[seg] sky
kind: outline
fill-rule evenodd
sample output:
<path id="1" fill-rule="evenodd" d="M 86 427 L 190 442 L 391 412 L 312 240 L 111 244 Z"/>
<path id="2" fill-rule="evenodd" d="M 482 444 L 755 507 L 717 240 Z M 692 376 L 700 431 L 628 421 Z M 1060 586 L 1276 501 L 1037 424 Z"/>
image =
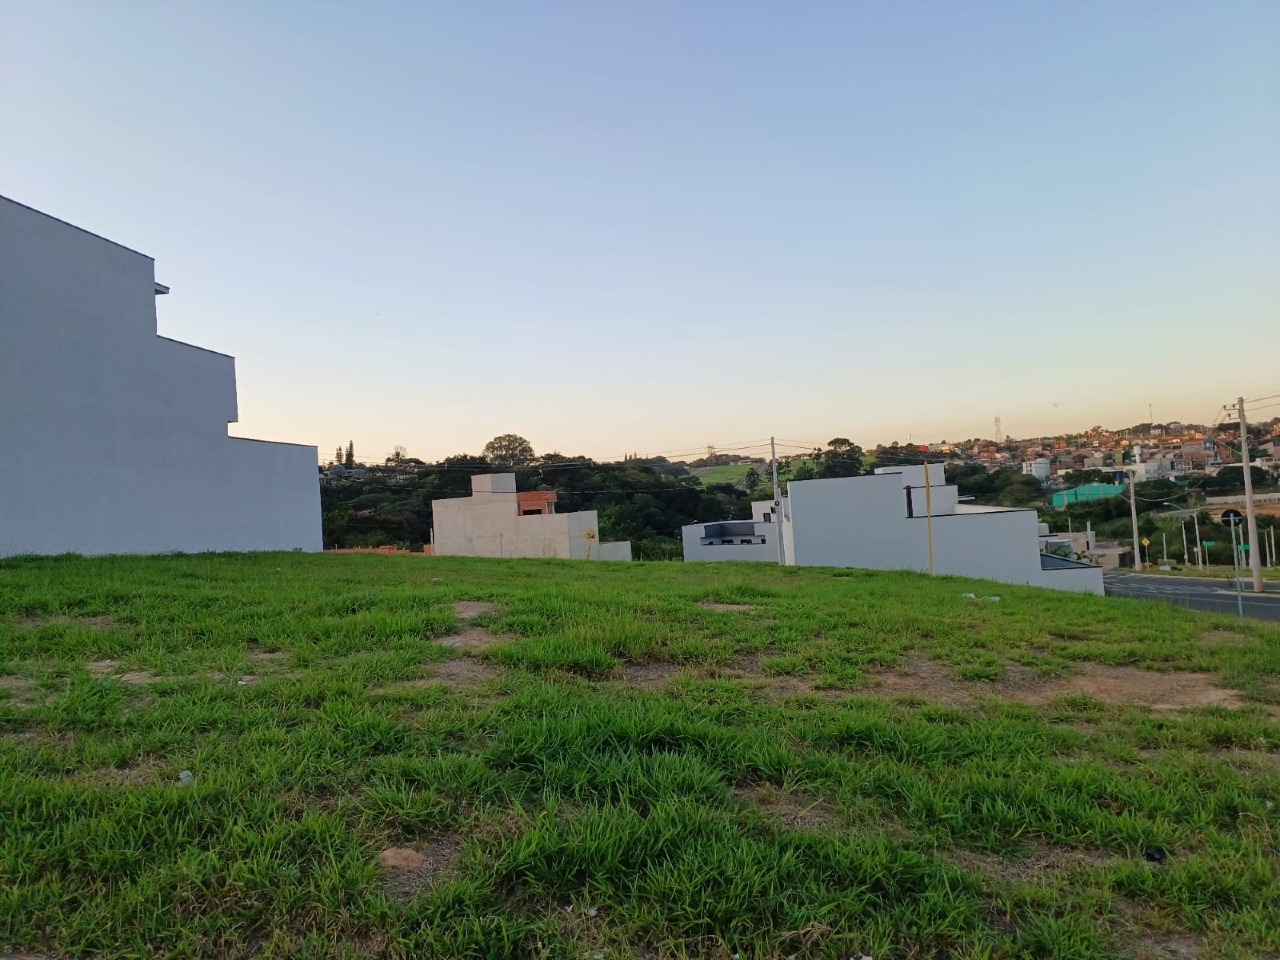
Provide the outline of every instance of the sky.
<path id="1" fill-rule="evenodd" d="M 160 333 L 237 356 L 241 435 L 318 444 L 322 458 L 352 439 L 359 459 L 380 460 L 397 445 L 426 460 L 479 449 L 496 433 L 519 432 L 539 451 L 609 458 L 745 446 L 775 434 L 796 445 L 842 436 L 863 444 L 992 436 L 996 414 L 1014 437 L 1169 419 L 1211 421 L 1226 401 L 1280 390 L 1280 3 L 1262 2 L 741 2 L 342 2 L 94 3 L 7 3 L 0 32 L 0 193 L 156 258 Z"/>

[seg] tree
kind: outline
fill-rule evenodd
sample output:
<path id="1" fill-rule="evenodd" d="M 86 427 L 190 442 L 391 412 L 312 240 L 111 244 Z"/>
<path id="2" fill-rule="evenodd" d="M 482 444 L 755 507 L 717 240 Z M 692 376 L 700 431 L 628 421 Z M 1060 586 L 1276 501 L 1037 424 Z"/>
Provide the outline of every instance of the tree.
<path id="1" fill-rule="evenodd" d="M 482 453 L 485 459 L 493 466 L 503 468 L 511 468 L 530 465 L 534 460 L 535 454 L 532 445 L 524 438 L 514 434 L 506 434 L 495 437 L 484 446 Z"/>
<path id="2" fill-rule="evenodd" d="M 818 476 L 823 478 L 856 477 L 864 472 L 863 461 L 864 449 L 845 438 L 835 438 L 828 442 L 828 449 L 818 456 L 817 470 Z"/>
<path id="3" fill-rule="evenodd" d="M 744 477 L 743 484 L 744 488 L 750 493 L 754 493 L 756 489 L 760 486 L 762 478 L 759 472 L 753 467 L 748 469 Z"/>
<path id="4" fill-rule="evenodd" d="M 339 444 L 336 449 L 332 463 L 337 464 L 342 463 L 344 458 L 342 446 Z"/>
<path id="5" fill-rule="evenodd" d="M 345 453 L 344 466 L 349 469 L 354 468 L 355 464 L 354 443 L 353 441 L 349 441 Z"/>

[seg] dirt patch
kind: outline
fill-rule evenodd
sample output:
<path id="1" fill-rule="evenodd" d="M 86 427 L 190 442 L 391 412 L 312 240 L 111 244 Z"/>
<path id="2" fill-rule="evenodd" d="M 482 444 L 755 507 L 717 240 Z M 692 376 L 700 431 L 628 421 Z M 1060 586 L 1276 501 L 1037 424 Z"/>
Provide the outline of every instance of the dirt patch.
<path id="1" fill-rule="evenodd" d="M 246 653 L 246 659 L 252 663 L 267 666 L 286 663 L 291 660 L 293 654 L 288 651 L 261 651 L 252 649 Z"/>
<path id="2" fill-rule="evenodd" d="M 1067 696 L 1088 696 L 1104 704 L 1139 706 L 1158 711 L 1169 711 L 1208 706 L 1220 706 L 1235 709 L 1250 705 L 1240 692 L 1218 687 L 1216 675 L 1210 673 L 1166 672 L 1091 663 L 1078 663 L 1076 673 L 1066 677 L 1044 678 L 1028 667 L 1014 663 L 1005 663 L 1003 676 L 990 681 L 968 681 L 957 678 L 951 666 L 922 658 L 914 658 L 891 670 L 874 672 L 871 677 L 875 687 L 872 691 L 896 696 L 913 695 L 944 704 L 966 704 L 982 694 L 1041 707 Z"/>
<path id="3" fill-rule="evenodd" d="M 1142 943 L 1134 945 L 1132 956 L 1137 960 L 1197 960 L 1204 955 L 1201 941 L 1191 934 L 1179 933 L 1161 933 L 1143 932 L 1141 936 Z"/>
<path id="4" fill-rule="evenodd" d="M 980 873 L 1000 882 L 1043 884 L 1047 879 L 1079 873 L 1086 870 L 1110 867 L 1122 858 L 1105 851 L 1038 846 L 1023 854 L 1001 856 L 966 850 L 955 850 L 946 855 L 951 862 L 970 873 Z"/>
<path id="5" fill-rule="evenodd" d="M 156 683 L 164 682 L 166 678 L 156 676 L 146 671 L 129 671 L 117 672 L 120 666 L 116 660 L 106 660 L 94 661 L 86 664 L 86 668 L 94 677 L 115 679 L 129 686 L 138 686 Z"/>
<path id="6" fill-rule="evenodd" d="M 735 794 L 744 803 L 761 811 L 766 817 L 790 829 L 814 830 L 835 828 L 841 821 L 839 815 L 827 802 L 805 791 L 787 791 L 773 784 L 767 783 L 736 788 Z"/>
<path id="7" fill-rule="evenodd" d="M 446 647 L 462 651 L 482 651 L 497 643 L 500 639 L 485 628 L 477 626 L 470 626 L 457 633 L 443 637 L 436 641 Z"/>
<path id="8" fill-rule="evenodd" d="M 760 693 L 770 699 L 779 700 L 791 697 L 810 695 L 830 699 L 845 699 L 853 695 L 849 691 L 829 688 L 819 688 L 811 678 L 801 676 L 772 674 L 766 671 L 763 656 L 757 652 L 738 654 L 728 666 L 713 668 L 710 674 L 713 678 L 726 678 L 748 681 Z"/>
<path id="9" fill-rule="evenodd" d="M 698 606 L 704 609 L 722 612 L 746 612 L 755 610 L 754 605 L 731 603 L 724 603 L 707 600 L 698 601 Z"/>
<path id="10" fill-rule="evenodd" d="M 402 902 L 409 901 L 419 893 L 455 876 L 462 854 L 462 838 L 455 836 L 446 836 L 408 846 L 384 849 L 378 856 L 378 864 L 382 871 L 381 890 L 386 898 Z"/>
<path id="11" fill-rule="evenodd" d="M 1237 645 L 1249 643 L 1250 638 L 1242 634 L 1226 630 L 1212 630 L 1203 634 L 1198 638 L 1198 642 L 1214 645 Z"/>
<path id="12" fill-rule="evenodd" d="M 104 630 L 116 627 L 119 623 L 115 618 L 109 615 L 102 615 L 87 617 L 60 615 L 33 615 L 20 618 L 13 624 L 20 629 L 36 629 L 41 627 L 65 624 L 72 624 L 94 630 Z"/>
<path id="13" fill-rule="evenodd" d="M 402 693 L 442 686 L 455 691 L 468 689 L 485 683 L 498 675 L 500 669 L 490 662 L 469 657 L 455 659 L 432 663 L 432 675 L 421 678 L 400 682 L 387 687 L 372 689 L 374 695 Z"/>
<path id="14" fill-rule="evenodd" d="M 9 701 L 19 706 L 33 706 L 38 702 L 34 692 L 37 686 L 37 682 L 27 677 L 15 676 L 0 676 L 0 689 L 6 692 Z"/>
<path id="15" fill-rule="evenodd" d="M 120 787 L 139 787 L 158 780 L 158 772 L 156 766 L 145 764 L 139 764 L 121 767 L 97 769 L 81 775 L 78 779 L 84 782 L 99 786 Z"/>
<path id="16" fill-rule="evenodd" d="M 664 661 L 644 660 L 624 663 L 620 669 L 622 683 L 630 688 L 655 690 L 664 689 L 671 679 L 683 672 L 680 664 Z"/>
<path id="17" fill-rule="evenodd" d="M 1135 668 L 1084 663 L 1077 674 L 1043 684 L 1039 687 L 1020 691 L 1011 697 L 1025 703 L 1043 705 L 1063 696 L 1086 695 L 1106 704 L 1144 706 L 1157 711 L 1167 711 L 1208 706 L 1220 706 L 1234 709 L 1246 706 L 1248 702 L 1239 691 L 1224 689 L 1216 685 L 1217 677 L 1209 673 L 1177 672 L 1160 672 Z"/>
<path id="18" fill-rule="evenodd" d="M 457 601 L 454 606 L 454 613 L 456 618 L 463 621 L 472 620 L 476 618 L 497 612 L 497 605 L 491 602 L 475 601 Z"/>

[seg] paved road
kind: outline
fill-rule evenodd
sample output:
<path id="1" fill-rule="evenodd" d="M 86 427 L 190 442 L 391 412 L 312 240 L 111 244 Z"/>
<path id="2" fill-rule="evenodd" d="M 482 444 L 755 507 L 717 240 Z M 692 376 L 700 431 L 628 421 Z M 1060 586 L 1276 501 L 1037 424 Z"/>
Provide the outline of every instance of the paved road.
<path id="1" fill-rule="evenodd" d="M 1223 579 L 1216 580 L 1107 571 L 1103 576 L 1107 595 L 1156 600 L 1180 606 L 1232 615 L 1237 614 L 1237 597 L 1233 582 Z M 1269 592 L 1259 595 L 1251 592 L 1251 584 L 1246 581 L 1242 595 L 1242 607 L 1245 616 L 1280 621 L 1280 595 L 1275 582 L 1268 582 L 1266 587 Z"/>

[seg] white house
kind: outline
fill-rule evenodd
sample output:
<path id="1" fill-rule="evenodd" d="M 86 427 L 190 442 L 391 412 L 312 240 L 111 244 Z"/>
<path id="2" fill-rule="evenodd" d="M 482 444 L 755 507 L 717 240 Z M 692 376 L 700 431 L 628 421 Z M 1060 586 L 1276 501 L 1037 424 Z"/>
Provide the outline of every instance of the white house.
<path id="1" fill-rule="evenodd" d="M 599 560 L 631 560 L 630 542 L 600 543 L 597 511 L 555 513 L 556 494 L 545 491 L 517 493 L 514 473 L 472 476 L 472 496 L 432 501 L 434 555 L 498 557 L 546 557 Z"/>
<path id="2" fill-rule="evenodd" d="M 1034 510 L 959 504 L 957 487 L 946 483 L 943 464 L 889 467 L 862 477 L 791 481 L 776 526 L 783 538 L 784 562 L 790 565 L 929 571 L 929 530 L 931 526 L 935 572 L 1102 595 L 1102 568 L 1040 552 L 1040 525 Z M 742 545 L 706 544 L 696 557 L 689 554 L 690 530 L 706 530 L 707 524 L 685 528 L 686 559 L 730 559 Z M 775 552 L 759 558 L 777 560 Z M 754 529 L 770 526 L 761 522 Z"/>
<path id="3" fill-rule="evenodd" d="M 718 561 L 725 560 L 778 562 L 779 556 L 777 537 L 780 533 L 780 528 L 773 518 L 774 504 L 770 501 L 752 502 L 753 518 L 748 521 L 726 521 L 689 525 L 682 527 L 683 555 L 685 561 Z"/>
<path id="4" fill-rule="evenodd" d="M 1052 471 L 1050 461 L 1046 458 L 1038 458 L 1033 460 L 1022 462 L 1022 473 L 1025 475 L 1031 475 L 1043 483 L 1051 477 Z"/>
<path id="5" fill-rule="evenodd" d="M 85 554 L 322 549 L 316 447 L 228 437 L 226 424 L 237 421 L 235 366 L 231 357 L 157 335 L 156 297 L 169 291 L 155 280 L 153 259 L 0 196 L 0 445 L 0 555 L 78 553 Z"/>

